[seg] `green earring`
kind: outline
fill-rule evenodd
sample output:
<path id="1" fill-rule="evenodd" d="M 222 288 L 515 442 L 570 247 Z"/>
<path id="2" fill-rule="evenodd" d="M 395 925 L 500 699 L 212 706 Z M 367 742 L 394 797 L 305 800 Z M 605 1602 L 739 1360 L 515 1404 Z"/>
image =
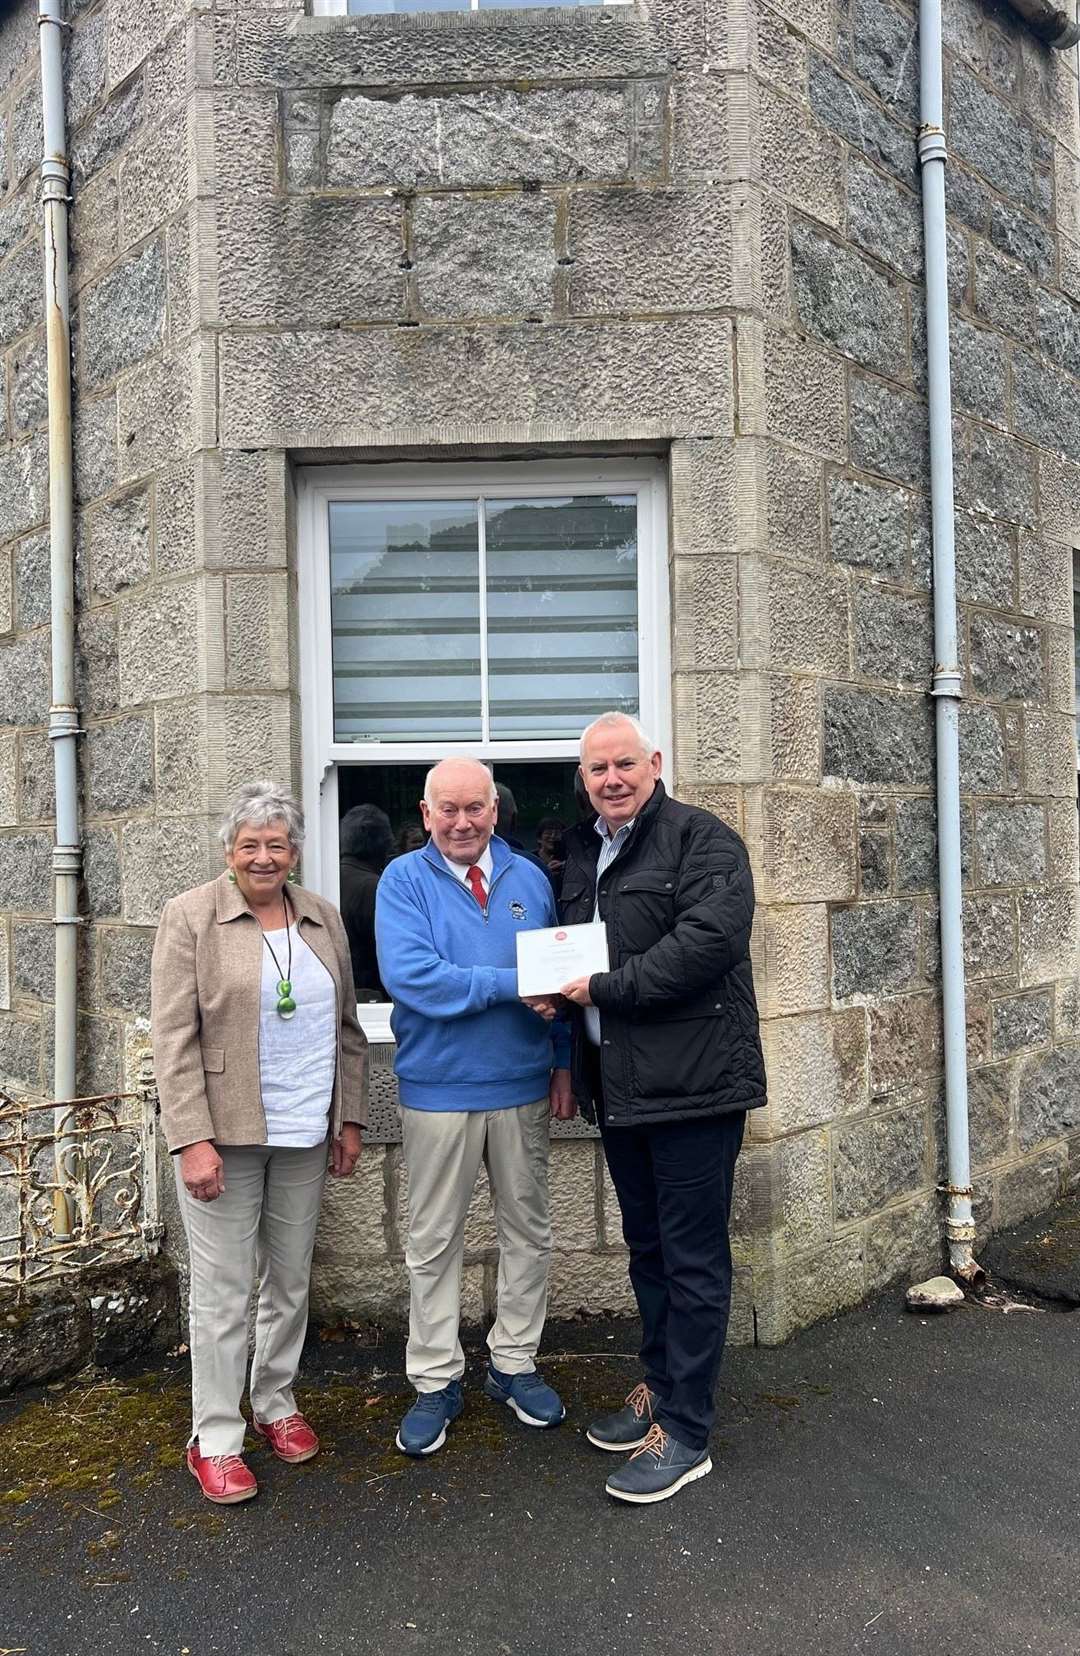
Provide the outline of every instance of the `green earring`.
<path id="1" fill-rule="evenodd" d="M 287 882 L 293 884 L 298 883 L 298 876 L 295 869 L 289 869 L 287 876 Z"/>
<path id="2" fill-rule="evenodd" d="M 234 870 L 230 869 L 228 871 L 228 881 L 235 885 L 236 883 L 236 876 Z"/>

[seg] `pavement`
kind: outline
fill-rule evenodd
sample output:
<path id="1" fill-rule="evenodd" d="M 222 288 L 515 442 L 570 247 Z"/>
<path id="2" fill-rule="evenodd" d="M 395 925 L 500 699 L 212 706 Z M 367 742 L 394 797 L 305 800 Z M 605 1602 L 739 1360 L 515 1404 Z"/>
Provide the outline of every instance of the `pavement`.
<path id="1" fill-rule="evenodd" d="M 633 1325 L 595 1322 L 548 1326 L 542 1364 L 568 1403 L 567 1421 L 555 1431 L 531 1431 L 479 1393 L 481 1346 L 471 1348 L 466 1410 L 443 1452 L 418 1463 L 397 1455 L 390 1442 L 407 1394 L 399 1339 L 340 1336 L 312 1344 L 300 1401 L 324 1437 L 323 1455 L 291 1469 L 250 1443 L 261 1495 L 243 1508 L 212 1509 L 181 1465 L 188 1395 L 182 1355 L 150 1373 L 78 1377 L 0 1407 L 0 1656 L 135 1656 L 276 1656 L 468 1653 L 480 1656 L 940 1656 L 1079 1656 L 1077 1446 L 1080 1322 L 1061 1297 L 1032 1304 L 1006 1287 L 1038 1236 L 1074 1236 L 1075 1203 L 995 1247 L 1001 1274 L 986 1299 L 937 1317 L 905 1313 L 899 1292 L 807 1332 L 784 1348 L 730 1351 L 720 1376 L 713 1473 L 662 1506 L 628 1509 L 602 1493 L 611 1458 L 589 1447 L 583 1431 L 593 1411 L 619 1400 L 636 1380 Z"/>

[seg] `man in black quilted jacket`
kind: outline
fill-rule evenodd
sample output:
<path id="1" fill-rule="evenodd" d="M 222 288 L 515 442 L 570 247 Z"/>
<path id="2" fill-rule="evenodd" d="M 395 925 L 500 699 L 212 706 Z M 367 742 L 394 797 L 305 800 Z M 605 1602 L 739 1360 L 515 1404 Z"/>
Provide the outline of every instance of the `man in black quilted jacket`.
<path id="1" fill-rule="evenodd" d="M 617 1412 L 593 1422 L 586 1435 L 597 1448 L 630 1456 L 605 1484 L 609 1495 L 635 1504 L 664 1500 L 711 1470 L 708 1440 L 714 1416 L 713 1388 L 725 1341 L 731 1297 L 731 1260 L 728 1231 L 734 1172 L 748 1110 L 764 1104 L 766 1086 L 749 952 L 755 893 L 746 849 L 738 835 L 713 814 L 669 798 L 660 777 L 661 757 L 634 718 L 605 712 L 584 731 L 580 769 L 595 813 L 567 834 L 561 908 L 564 924 L 603 921 L 607 930 L 610 970 L 568 983 L 561 992 L 573 1006 L 572 1089 L 585 1116 L 597 1120 L 622 1215 L 630 1275 L 641 1315 L 643 1377 Z"/>

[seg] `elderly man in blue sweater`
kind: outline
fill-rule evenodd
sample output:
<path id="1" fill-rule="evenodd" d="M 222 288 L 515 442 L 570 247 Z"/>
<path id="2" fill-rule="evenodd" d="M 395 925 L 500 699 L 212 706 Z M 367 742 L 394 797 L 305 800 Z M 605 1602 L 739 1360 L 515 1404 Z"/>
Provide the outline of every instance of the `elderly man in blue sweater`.
<path id="1" fill-rule="evenodd" d="M 516 938 L 519 932 L 557 924 L 552 889 L 544 873 L 493 835 L 499 803 L 490 772 L 475 759 L 445 759 L 427 774 L 422 808 L 429 844 L 390 863 L 381 877 L 376 898 L 376 937 L 381 977 L 390 996 L 410 1201 L 406 1259 L 410 1280 L 410 1325 L 406 1370 L 419 1395 L 400 1423 L 396 1446 L 408 1455 L 430 1455 L 444 1443 L 448 1425 L 462 1412 L 463 1353 L 459 1337 L 460 1291 L 466 1213 L 482 1161 L 488 1169 L 500 1251 L 496 1318 L 488 1336 L 490 1359 L 483 1390 L 531 1427 L 555 1426 L 566 1412 L 558 1396 L 536 1371 L 535 1360 L 545 1318 L 551 1239 L 547 1176 L 550 1116 L 567 1120 L 575 1110 L 570 1088 L 568 1035 L 546 1000 L 523 1001 L 517 991 Z"/>

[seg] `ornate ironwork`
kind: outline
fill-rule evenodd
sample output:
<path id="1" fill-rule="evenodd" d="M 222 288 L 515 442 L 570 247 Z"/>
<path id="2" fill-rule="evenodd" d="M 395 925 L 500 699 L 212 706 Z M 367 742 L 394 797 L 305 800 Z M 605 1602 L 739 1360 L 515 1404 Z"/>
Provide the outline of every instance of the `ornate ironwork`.
<path id="1" fill-rule="evenodd" d="M 155 1144 L 156 1095 L 150 1082 L 137 1092 L 82 1099 L 60 1106 L 0 1094 L 0 1288 L 20 1290 L 43 1279 L 70 1274 L 98 1264 L 147 1256 L 158 1240 Z"/>

